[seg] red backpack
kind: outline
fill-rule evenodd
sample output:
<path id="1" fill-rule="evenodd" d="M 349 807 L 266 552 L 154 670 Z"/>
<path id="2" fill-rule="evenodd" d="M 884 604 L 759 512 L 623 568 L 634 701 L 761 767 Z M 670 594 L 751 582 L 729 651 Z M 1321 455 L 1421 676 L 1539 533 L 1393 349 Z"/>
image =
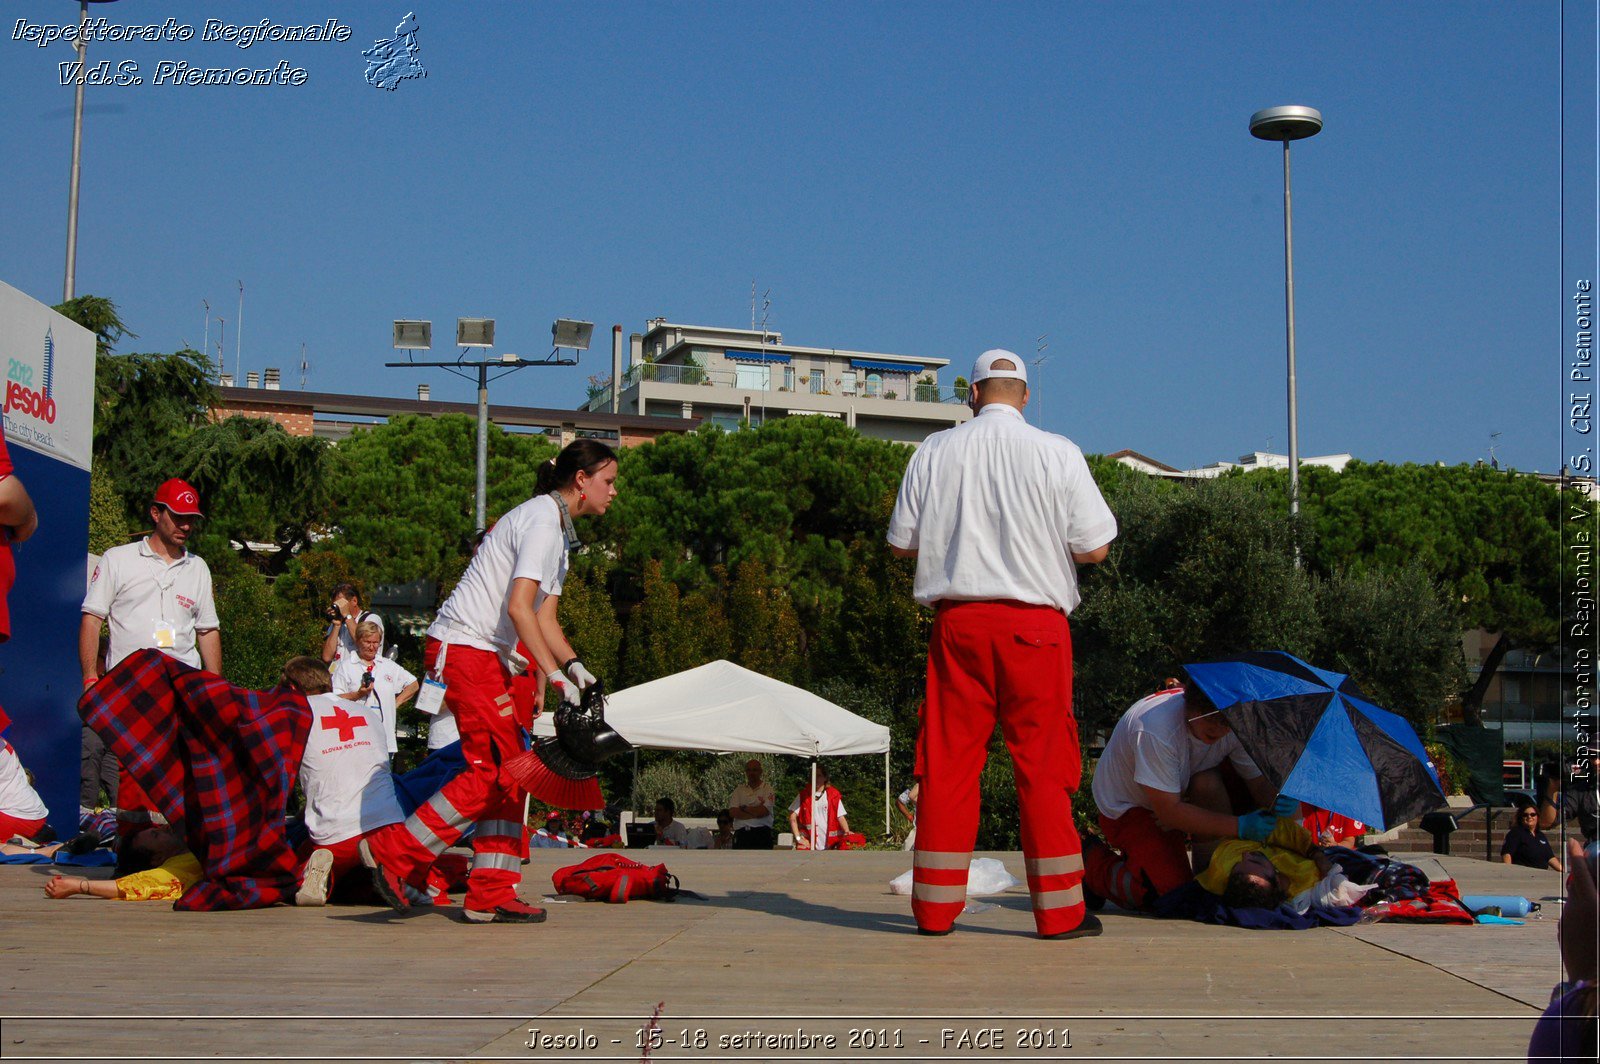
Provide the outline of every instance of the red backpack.
<path id="1" fill-rule="evenodd" d="M 677 878 L 669 874 L 664 864 L 650 866 L 618 854 L 598 854 L 581 863 L 558 869 L 551 877 L 556 894 L 575 894 L 589 900 L 597 900 L 617 904 L 633 899 L 674 900 L 680 891 Z"/>

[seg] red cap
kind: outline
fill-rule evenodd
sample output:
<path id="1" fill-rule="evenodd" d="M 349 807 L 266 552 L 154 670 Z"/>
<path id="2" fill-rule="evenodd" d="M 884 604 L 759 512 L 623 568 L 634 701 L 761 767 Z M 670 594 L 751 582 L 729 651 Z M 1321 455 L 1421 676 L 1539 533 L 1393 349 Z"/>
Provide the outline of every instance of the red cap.
<path id="1" fill-rule="evenodd" d="M 175 515 L 203 516 L 198 494 L 192 486 L 177 477 L 166 481 L 157 489 L 153 501 L 155 505 L 163 506 Z"/>

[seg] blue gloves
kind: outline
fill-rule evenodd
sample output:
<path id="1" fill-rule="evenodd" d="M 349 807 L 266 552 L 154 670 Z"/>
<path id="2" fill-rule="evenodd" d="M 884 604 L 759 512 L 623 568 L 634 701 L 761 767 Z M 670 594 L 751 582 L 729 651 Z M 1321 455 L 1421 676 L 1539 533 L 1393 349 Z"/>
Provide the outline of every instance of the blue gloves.
<path id="1" fill-rule="evenodd" d="M 1271 807 L 1271 812 L 1275 818 L 1299 819 L 1300 804 L 1299 800 L 1280 793 Z"/>
<path id="2" fill-rule="evenodd" d="M 1238 817 L 1238 832 L 1240 838 L 1264 843 L 1275 828 L 1277 819 L 1270 811 L 1257 810 Z"/>

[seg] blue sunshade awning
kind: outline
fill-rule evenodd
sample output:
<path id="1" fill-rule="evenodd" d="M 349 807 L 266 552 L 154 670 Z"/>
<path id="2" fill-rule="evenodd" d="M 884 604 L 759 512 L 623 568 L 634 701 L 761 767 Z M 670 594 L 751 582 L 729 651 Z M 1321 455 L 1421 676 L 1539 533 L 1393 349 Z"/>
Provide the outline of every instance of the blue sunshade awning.
<path id="1" fill-rule="evenodd" d="M 769 352 L 759 352 L 742 350 L 728 349 L 723 352 L 729 360 L 741 362 L 756 363 L 778 363 L 785 364 L 790 363 L 791 359 L 789 355 Z"/>
<path id="2" fill-rule="evenodd" d="M 914 364 L 883 362 L 861 359 L 853 359 L 849 362 L 852 368 L 882 373 L 901 373 L 912 374 L 924 372 L 924 367 L 919 364 Z"/>

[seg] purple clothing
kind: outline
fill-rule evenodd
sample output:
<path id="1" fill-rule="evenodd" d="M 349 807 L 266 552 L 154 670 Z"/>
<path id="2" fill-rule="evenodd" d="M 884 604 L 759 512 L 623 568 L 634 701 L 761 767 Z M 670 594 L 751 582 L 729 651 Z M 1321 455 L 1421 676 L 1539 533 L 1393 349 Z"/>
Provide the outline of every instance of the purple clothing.
<path id="1" fill-rule="evenodd" d="M 1596 1017 L 1593 1011 L 1584 1011 L 1585 996 L 1595 994 L 1594 988 L 1580 988 L 1569 991 L 1553 1001 L 1536 1024 L 1529 1044 L 1528 1057 L 1530 1064 L 1543 1061 L 1562 1062 L 1594 1061 L 1596 1057 Z M 1592 995 L 1586 999 L 1593 1002 Z"/>

